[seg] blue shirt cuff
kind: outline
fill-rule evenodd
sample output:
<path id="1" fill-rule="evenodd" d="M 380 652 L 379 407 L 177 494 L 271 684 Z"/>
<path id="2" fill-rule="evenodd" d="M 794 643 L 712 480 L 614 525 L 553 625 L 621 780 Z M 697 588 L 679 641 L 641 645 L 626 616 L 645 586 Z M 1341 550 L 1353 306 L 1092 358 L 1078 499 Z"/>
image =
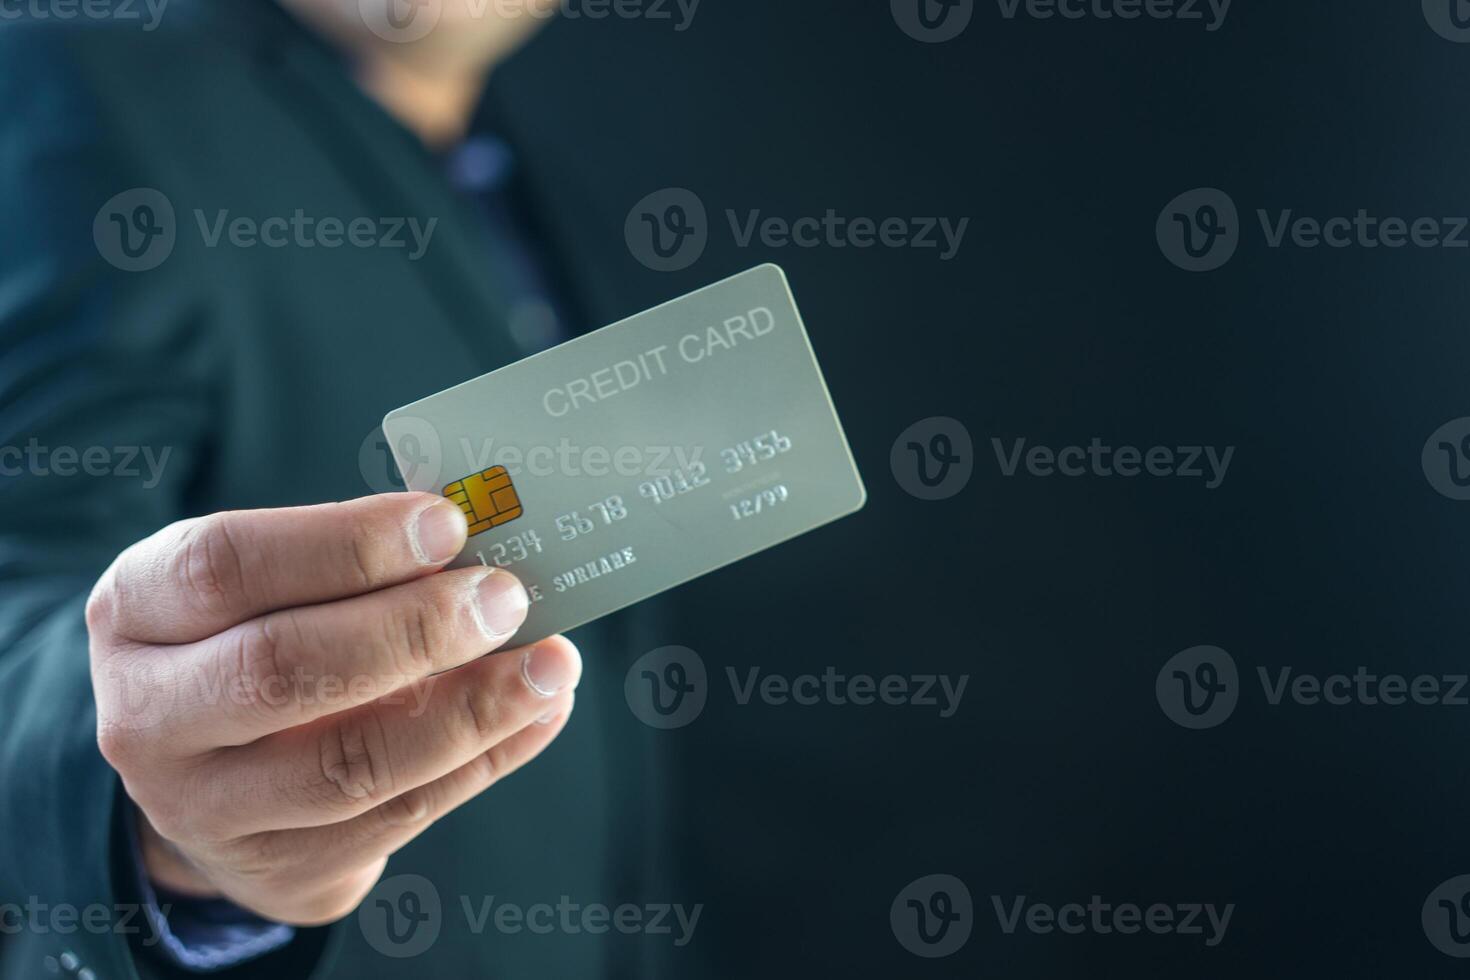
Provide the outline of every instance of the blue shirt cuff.
<path id="1" fill-rule="evenodd" d="M 126 807 L 129 835 L 133 848 L 133 862 L 145 915 L 159 939 L 158 949 L 176 965 L 192 971 L 206 973 L 233 967 L 284 947 L 295 937 L 295 928 L 264 919 L 224 899 L 204 899 L 174 894 L 155 887 L 146 874 L 138 842 L 135 811 L 130 804 Z"/>

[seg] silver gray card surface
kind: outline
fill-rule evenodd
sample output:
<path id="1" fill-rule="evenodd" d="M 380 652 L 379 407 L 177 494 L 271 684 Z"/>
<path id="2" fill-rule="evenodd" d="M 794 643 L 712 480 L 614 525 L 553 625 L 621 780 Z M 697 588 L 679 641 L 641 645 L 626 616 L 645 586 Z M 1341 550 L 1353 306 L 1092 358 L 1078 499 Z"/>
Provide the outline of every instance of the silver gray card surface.
<path id="1" fill-rule="evenodd" d="M 460 505 L 471 525 L 467 547 L 451 568 L 478 563 L 508 569 L 524 582 L 533 603 L 515 642 L 526 643 L 574 628 L 862 508 L 866 494 L 783 271 L 775 265 L 763 265 L 391 412 L 382 427 L 408 487 L 443 494 Z"/>

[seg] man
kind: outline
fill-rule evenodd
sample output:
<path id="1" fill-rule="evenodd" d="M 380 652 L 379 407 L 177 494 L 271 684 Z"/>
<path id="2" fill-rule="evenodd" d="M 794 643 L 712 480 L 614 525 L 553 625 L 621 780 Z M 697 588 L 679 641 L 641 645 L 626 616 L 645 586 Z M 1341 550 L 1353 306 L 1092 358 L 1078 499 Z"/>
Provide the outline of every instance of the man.
<path id="1" fill-rule="evenodd" d="M 34 227 L 34 239 L 8 238 L 0 262 L 4 443 L 34 447 L 24 473 L 3 482 L 0 569 L 5 581 L 0 826 L 33 828 L 0 843 L 0 893 L 54 906 L 109 909 L 107 930 L 56 930 L 39 911 L 4 939 L 4 976 L 36 977 L 48 969 L 108 977 L 194 973 L 353 976 L 365 969 L 317 929 L 351 914 L 379 880 L 388 857 L 427 832 L 439 839 L 411 869 L 449 896 L 493 892 L 524 903 L 560 895 L 606 896 L 616 784 L 630 791 L 595 710 L 539 778 L 500 785 L 562 735 L 584 666 L 576 644 L 561 637 L 505 650 L 528 605 L 524 588 L 504 570 L 439 571 L 466 541 L 458 508 L 434 496 L 390 493 L 356 500 L 384 475 L 375 424 L 386 409 L 511 361 L 584 326 L 543 239 L 526 219 L 514 173 L 484 173 L 494 131 L 470 133 L 487 75 L 549 12 L 539 4 L 474 17 L 466 3 L 447 3 L 438 28 L 405 43 L 365 5 L 319 0 L 178 3 L 160 32 L 5 28 L 0 210 L 8 227 Z M 448 943 L 414 968 L 515 974 L 529 963 L 565 975 L 596 976 L 614 970 L 609 944 L 569 939 L 548 950 L 511 937 L 470 947 Z M 261 247 L 221 247 L 195 215 L 249 215 L 259 221 Z M 614 679 L 624 640 L 607 627 L 584 632 Z M 333 248 L 329 221 L 372 224 L 354 248 Z M 177 212 L 157 262 L 162 208 Z M 482 165 L 453 156 L 474 135 Z M 71 451 L 95 450 L 84 470 L 66 463 Z M 147 477 L 133 477 L 132 457 L 155 462 Z"/>

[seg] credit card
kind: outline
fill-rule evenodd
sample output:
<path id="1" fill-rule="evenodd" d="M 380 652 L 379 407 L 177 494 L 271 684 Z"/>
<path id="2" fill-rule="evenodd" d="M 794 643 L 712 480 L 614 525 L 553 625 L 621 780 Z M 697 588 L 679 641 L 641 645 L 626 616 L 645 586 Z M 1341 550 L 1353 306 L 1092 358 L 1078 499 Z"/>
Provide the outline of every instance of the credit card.
<path id="1" fill-rule="evenodd" d="M 509 569 L 525 584 L 533 602 L 515 641 L 524 644 L 576 627 L 861 509 L 867 496 L 784 273 L 768 263 L 393 411 L 382 426 L 407 487 L 444 495 L 462 507 L 472 534 L 453 568 L 478 564 Z"/>

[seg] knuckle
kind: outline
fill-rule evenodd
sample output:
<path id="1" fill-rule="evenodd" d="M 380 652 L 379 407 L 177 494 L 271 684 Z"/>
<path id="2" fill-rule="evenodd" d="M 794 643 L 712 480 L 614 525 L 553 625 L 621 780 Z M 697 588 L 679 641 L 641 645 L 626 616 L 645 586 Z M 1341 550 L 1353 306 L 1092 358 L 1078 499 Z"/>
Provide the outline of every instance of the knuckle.
<path id="1" fill-rule="evenodd" d="M 100 753 L 113 769 L 121 773 L 129 771 L 139 756 L 139 744 L 136 734 L 130 727 L 107 721 L 99 715 L 97 726 L 97 742 Z"/>
<path id="2" fill-rule="evenodd" d="M 129 707 L 109 685 L 103 685 L 96 696 L 95 729 L 96 745 L 103 759 L 119 774 L 131 779 L 152 774 L 165 765 L 157 728 L 151 717 L 141 717 L 137 710 L 121 710 Z"/>
<path id="3" fill-rule="evenodd" d="M 503 723 L 508 713 L 508 706 L 501 692 L 488 685 L 471 683 L 466 685 L 461 696 L 461 716 L 466 732 L 478 744 L 484 744 L 498 739 L 502 732 Z"/>
<path id="4" fill-rule="evenodd" d="M 94 586 L 89 594 L 85 607 L 84 619 L 90 636 L 95 637 L 105 635 L 111 631 L 111 626 L 115 622 L 118 591 L 116 583 L 116 572 L 114 566 L 107 570 Z"/>
<path id="5" fill-rule="evenodd" d="M 441 600 L 427 602 L 417 601 L 401 602 L 391 607 L 386 618 L 387 644 L 395 654 L 395 668 L 404 675 L 416 677 L 431 674 L 438 666 L 438 660 L 447 640 L 448 619 Z"/>
<path id="6" fill-rule="evenodd" d="M 227 515 L 216 514 L 184 523 L 172 563 L 173 579 L 183 595 L 203 613 L 216 614 L 230 610 L 245 593 L 247 578 L 244 568 L 244 555 L 234 535 Z"/>
<path id="7" fill-rule="evenodd" d="M 98 748 L 115 769 L 130 761 L 166 714 L 173 698 L 172 673 L 164 663 L 146 656 L 146 647 L 101 633 L 92 625 L 89 639 L 91 688 Z"/>
<path id="8" fill-rule="evenodd" d="M 419 787 L 398 796 L 381 805 L 377 811 L 384 826 L 390 830 L 418 826 L 429 822 L 432 811 L 432 790 L 428 787 Z"/>
<path id="9" fill-rule="evenodd" d="M 343 520 L 345 532 L 339 539 L 343 552 L 342 559 L 338 564 L 347 570 L 357 591 L 361 592 L 370 590 L 385 579 L 385 561 L 380 549 L 373 544 L 383 536 L 354 508 L 346 503 L 338 503 L 334 505 Z"/>
<path id="10" fill-rule="evenodd" d="M 244 625 L 238 630 L 233 661 L 235 675 L 229 688 L 232 697 L 246 707 L 264 713 L 279 707 L 286 699 L 286 688 L 291 678 L 290 651 L 303 641 L 300 623 L 295 614 L 287 612 L 278 616 L 269 616 Z"/>
<path id="11" fill-rule="evenodd" d="M 302 855 L 291 832 L 270 831 L 227 842 L 221 848 L 233 873 L 270 891 L 295 883 L 292 876 L 299 874 L 302 869 Z"/>
<path id="12" fill-rule="evenodd" d="M 196 831 L 201 818 L 197 808 L 187 804 L 177 785 L 128 777 L 125 782 L 129 797 L 143 814 L 149 824 L 158 835 L 171 842 L 179 842 L 196 839 L 198 835 Z"/>
<path id="13" fill-rule="evenodd" d="M 233 836 L 234 815 L 210 803 L 213 794 L 208 791 L 205 772 L 178 768 L 159 762 L 133 734 L 112 735 L 99 728 L 99 744 L 121 778 L 127 798 L 140 810 L 148 824 L 159 836 L 171 842 L 228 840 Z M 121 737 L 121 745 L 113 740 Z"/>
<path id="14" fill-rule="evenodd" d="M 498 780 L 501 774 L 509 771 L 510 767 L 501 746 L 497 745 L 489 751 L 480 754 L 465 767 L 465 776 L 476 790 L 483 790 Z"/>
<path id="15" fill-rule="evenodd" d="M 477 757 L 467 775 L 478 789 L 487 788 L 504 775 L 513 771 L 517 764 L 509 747 L 502 741 Z"/>
<path id="16" fill-rule="evenodd" d="M 321 737 L 318 749 L 318 768 L 315 792 L 321 803 L 333 809 L 351 814 L 386 801 L 394 796 L 394 778 L 390 764 L 386 738 L 379 715 L 372 706 L 366 706 L 331 726 Z"/>
<path id="17" fill-rule="evenodd" d="M 194 839 L 199 819 L 188 807 L 180 805 L 176 798 L 171 799 L 166 795 L 147 795 L 143 800 L 134 795 L 133 800 L 146 816 L 149 823 L 160 836 L 169 841 L 176 842 Z"/>

